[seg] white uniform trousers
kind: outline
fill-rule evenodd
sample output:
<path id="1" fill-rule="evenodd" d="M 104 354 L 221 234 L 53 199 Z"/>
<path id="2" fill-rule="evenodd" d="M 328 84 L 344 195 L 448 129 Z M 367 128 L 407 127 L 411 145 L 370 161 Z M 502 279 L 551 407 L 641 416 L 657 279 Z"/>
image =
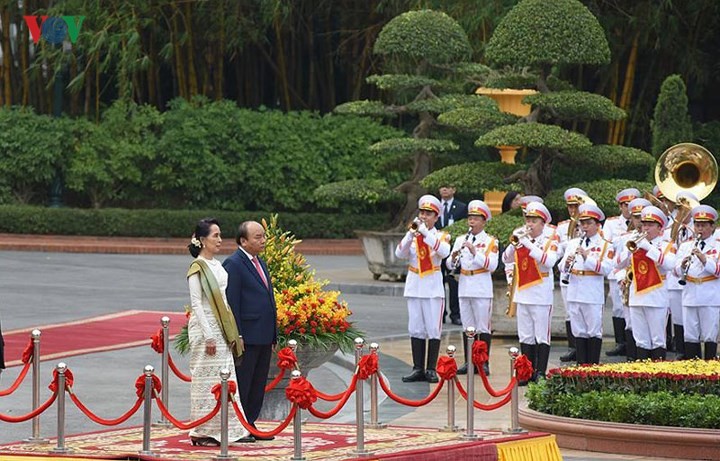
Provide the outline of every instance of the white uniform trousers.
<path id="1" fill-rule="evenodd" d="M 475 327 L 477 334 L 484 333 L 491 334 L 492 298 L 464 297 L 460 297 L 459 300 L 460 314 L 464 331 L 469 327 Z"/>
<path id="2" fill-rule="evenodd" d="M 668 311 L 667 307 L 634 306 L 629 309 L 631 317 L 633 334 L 637 347 L 652 350 L 656 348 L 666 348 L 666 327 Z"/>
<path id="3" fill-rule="evenodd" d="M 612 317 L 624 318 L 623 304 L 622 304 L 619 284 L 614 280 L 609 280 L 609 296 L 612 308 Z"/>
<path id="4" fill-rule="evenodd" d="M 571 320 L 568 309 L 567 294 L 567 285 L 561 282 L 560 285 L 561 293 L 561 297 L 563 301 L 563 305 L 565 308 L 566 313 L 565 317 L 565 321 L 571 321 Z"/>
<path id="5" fill-rule="evenodd" d="M 577 302 L 568 302 L 568 312 L 570 317 L 571 327 L 573 334 L 576 338 L 602 338 L 602 314 L 603 308 L 602 304 L 593 304 Z"/>
<path id="6" fill-rule="evenodd" d="M 684 317 L 682 305 L 682 290 L 668 290 L 670 310 L 672 317 L 672 323 L 675 325 L 684 325 Z"/>
<path id="7" fill-rule="evenodd" d="M 623 305 L 623 316 L 625 319 L 626 324 L 625 329 L 628 330 L 632 330 L 632 320 L 630 312 L 631 312 L 630 308 L 627 306 Z"/>
<path id="8" fill-rule="evenodd" d="M 415 298 L 409 297 L 407 300 L 409 321 L 408 322 L 408 329 L 410 337 L 425 339 L 440 339 L 442 330 L 442 318 L 444 310 L 444 298 Z"/>
<path id="9" fill-rule="evenodd" d="M 525 304 L 517 303 L 517 318 L 519 342 L 526 344 L 545 344 L 550 345 L 551 335 L 550 325 L 552 316 L 552 305 L 543 305 Z"/>
<path id="10" fill-rule="evenodd" d="M 687 342 L 699 343 L 700 342 L 717 342 L 718 333 L 720 322 L 720 306 L 683 306 L 684 340 Z"/>

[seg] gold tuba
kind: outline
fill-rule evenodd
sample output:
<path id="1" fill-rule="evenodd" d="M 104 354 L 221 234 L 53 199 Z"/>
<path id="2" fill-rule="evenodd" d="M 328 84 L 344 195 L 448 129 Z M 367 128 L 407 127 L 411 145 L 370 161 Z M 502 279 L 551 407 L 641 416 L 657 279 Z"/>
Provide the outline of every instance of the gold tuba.
<path id="1" fill-rule="evenodd" d="M 700 200 L 708 196 L 716 186 L 718 179 L 718 167 L 716 159 L 711 152 L 702 146 L 691 143 L 681 143 L 670 147 L 660 156 L 656 164 L 654 175 L 656 183 L 661 192 L 670 200 L 675 201 L 679 192 L 690 192 Z"/>

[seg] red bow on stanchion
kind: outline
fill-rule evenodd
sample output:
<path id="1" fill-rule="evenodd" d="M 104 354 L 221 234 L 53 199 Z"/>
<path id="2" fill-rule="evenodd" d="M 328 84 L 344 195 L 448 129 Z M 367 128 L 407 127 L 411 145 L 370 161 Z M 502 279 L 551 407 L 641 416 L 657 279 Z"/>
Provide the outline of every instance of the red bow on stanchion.
<path id="1" fill-rule="evenodd" d="M 444 380 L 449 381 L 453 379 L 457 374 L 457 364 L 454 358 L 447 356 L 441 356 L 438 360 L 437 365 L 436 372 L 439 377 Z"/>
<path id="2" fill-rule="evenodd" d="M 489 360 L 487 344 L 483 341 L 475 340 L 472 347 L 472 359 L 473 363 L 478 369 L 482 368 L 482 364 Z"/>
<path id="3" fill-rule="evenodd" d="M 286 347 L 277 352 L 278 357 L 277 366 L 282 370 L 288 370 L 295 369 L 297 365 L 297 357 L 293 351 L 290 347 Z"/>
<path id="4" fill-rule="evenodd" d="M 528 381 L 532 376 L 533 372 L 533 368 L 532 364 L 526 355 L 521 355 L 516 358 L 514 365 L 515 370 L 518 381 Z"/>
<path id="5" fill-rule="evenodd" d="M 136 391 L 136 395 L 141 398 L 144 396 L 145 388 L 145 375 L 143 374 L 137 378 L 135 383 Z M 162 388 L 162 384 L 159 377 L 153 374 L 152 378 L 154 393 L 152 398 L 155 398 L 155 393 L 160 393 Z"/>
<path id="6" fill-rule="evenodd" d="M 71 388 L 74 382 L 74 378 L 72 373 L 69 368 L 64 372 L 65 378 L 65 389 Z M 50 392 L 56 393 L 58 390 L 58 381 L 59 375 L 56 368 L 53 372 L 53 380 L 48 387 L 52 391 Z"/>
<path id="7" fill-rule="evenodd" d="M 220 401 L 221 397 L 222 386 L 220 382 L 212 387 L 211 392 L 214 394 L 216 401 Z M 228 381 L 228 392 L 231 397 L 237 392 L 237 385 L 235 381 Z"/>
<path id="8" fill-rule="evenodd" d="M 368 355 L 362 356 L 358 364 L 358 378 L 362 380 L 366 380 L 372 375 L 376 373 L 378 369 L 378 355 L 373 353 Z"/>
<path id="9" fill-rule="evenodd" d="M 30 339 L 28 344 L 24 350 L 22 354 L 22 359 L 21 359 L 23 363 L 30 363 L 32 359 L 34 351 L 34 344 L 33 339 Z"/>
<path id="10" fill-rule="evenodd" d="M 152 339 L 151 345 L 152 349 L 158 353 L 162 354 L 164 350 L 163 339 L 163 330 L 162 328 L 157 331 L 157 333 L 151 336 L 151 341 Z"/>
<path id="11" fill-rule="evenodd" d="M 287 388 L 286 389 L 286 398 L 291 402 L 298 405 L 302 409 L 307 409 L 312 406 L 315 401 L 317 401 L 318 396 L 316 391 L 310 382 L 304 377 L 293 379 L 291 379 Z"/>

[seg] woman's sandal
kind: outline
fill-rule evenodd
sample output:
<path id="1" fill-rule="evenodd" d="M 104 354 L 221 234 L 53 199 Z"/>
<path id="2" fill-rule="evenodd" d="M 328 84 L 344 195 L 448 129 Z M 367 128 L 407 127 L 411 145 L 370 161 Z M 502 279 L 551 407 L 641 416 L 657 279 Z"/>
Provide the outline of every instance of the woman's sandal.
<path id="1" fill-rule="evenodd" d="M 193 446 L 211 447 L 215 447 L 220 446 L 220 442 L 219 442 L 213 438 L 209 437 L 191 437 L 191 442 Z"/>

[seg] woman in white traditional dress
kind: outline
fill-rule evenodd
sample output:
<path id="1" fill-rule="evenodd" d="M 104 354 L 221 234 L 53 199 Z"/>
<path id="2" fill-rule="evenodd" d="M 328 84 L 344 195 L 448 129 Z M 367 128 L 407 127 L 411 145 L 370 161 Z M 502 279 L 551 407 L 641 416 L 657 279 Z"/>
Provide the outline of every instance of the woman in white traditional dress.
<path id="1" fill-rule="evenodd" d="M 216 400 L 211 390 L 220 380 L 220 370 L 227 369 L 231 375 L 229 380 L 237 382 L 235 374 L 234 359 L 242 354 L 237 327 L 232 313 L 228 306 L 225 293 L 228 277 L 220 261 L 213 257 L 219 252 L 222 242 L 220 229 L 217 220 L 208 218 L 199 221 L 188 248 L 192 256 L 196 258 L 191 264 L 187 274 L 191 301 L 191 312 L 188 324 L 188 331 L 190 355 L 191 387 L 191 419 L 196 420 L 206 415 L 216 407 Z M 193 445 L 208 446 L 219 446 L 221 437 L 220 413 L 206 423 L 191 430 L 189 434 Z M 255 441 L 235 416 L 230 411 L 228 438 L 231 442 Z M 236 394 L 236 402 L 240 400 Z"/>

